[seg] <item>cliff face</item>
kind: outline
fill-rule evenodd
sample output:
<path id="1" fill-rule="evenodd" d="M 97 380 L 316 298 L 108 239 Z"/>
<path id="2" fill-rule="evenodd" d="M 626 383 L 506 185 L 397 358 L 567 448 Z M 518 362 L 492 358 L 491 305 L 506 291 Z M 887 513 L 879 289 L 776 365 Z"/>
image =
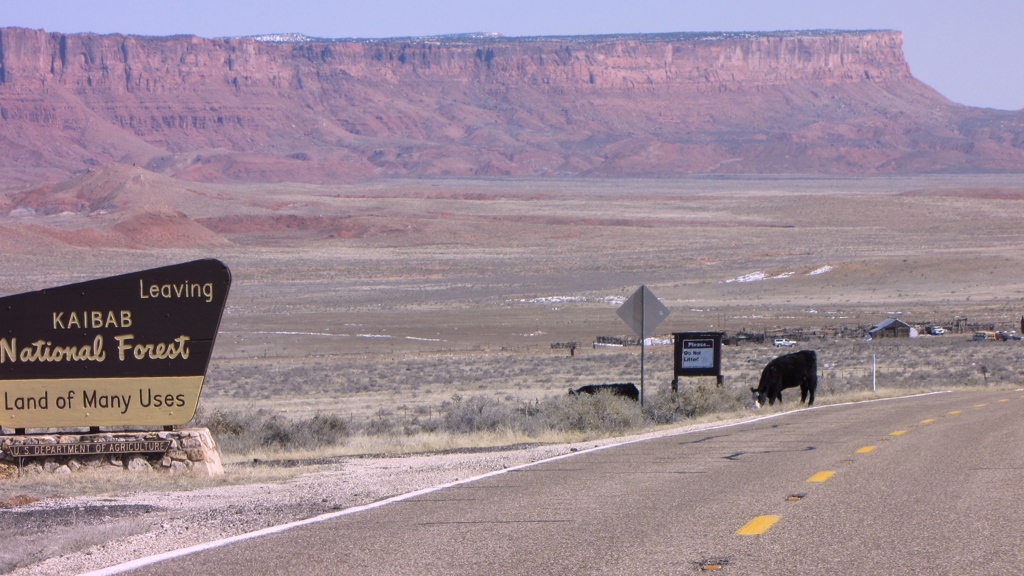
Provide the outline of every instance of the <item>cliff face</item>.
<path id="1" fill-rule="evenodd" d="M 562 89 L 635 88 L 671 85 L 710 85 L 743 82 L 763 84 L 803 80 L 830 82 L 911 78 L 901 51 L 902 33 L 892 31 L 849 33 L 786 33 L 775 35 L 732 34 L 716 36 L 685 34 L 461 40 L 429 39 L 361 41 L 260 42 L 253 38 L 205 39 L 192 36 L 163 37 L 72 35 L 9 28 L 0 30 L 0 79 L 6 87 L 35 89 L 54 84 L 85 92 L 113 94 L 162 93 L 193 89 L 218 90 L 229 86 L 238 89 L 267 87 L 304 90 L 304 82 L 325 86 L 346 78 L 402 83 L 431 81 L 478 82 L 507 86 L 528 85 Z"/>
<path id="2" fill-rule="evenodd" d="M 1021 115 L 969 109 L 952 104 L 912 77 L 902 54 L 899 31 L 697 35 L 691 34 L 509 39 L 453 37 L 409 40 L 265 42 L 250 38 L 217 39 L 52 33 L 0 28 L 0 173 L 17 180 L 61 177 L 94 165 L 129 161 L 182 177 L 205 180 L 340 180 L 389 174 L 586 174 L 631 175 L 700 172 L 880 172 L 1024 168 Z"/>

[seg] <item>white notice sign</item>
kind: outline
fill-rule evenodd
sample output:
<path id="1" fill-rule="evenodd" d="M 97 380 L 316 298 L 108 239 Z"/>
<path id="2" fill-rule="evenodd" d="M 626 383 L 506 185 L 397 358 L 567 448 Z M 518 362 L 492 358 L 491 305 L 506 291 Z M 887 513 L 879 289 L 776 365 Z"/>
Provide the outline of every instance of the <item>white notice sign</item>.
<path id="1" fill-rule="evenodd" d="M 710 339 L 699 339 L 697 340 L 683 340 L 681 352 L 681 368 L 685 369 L 704 368 L 714 368 L 714 340 Z"/>

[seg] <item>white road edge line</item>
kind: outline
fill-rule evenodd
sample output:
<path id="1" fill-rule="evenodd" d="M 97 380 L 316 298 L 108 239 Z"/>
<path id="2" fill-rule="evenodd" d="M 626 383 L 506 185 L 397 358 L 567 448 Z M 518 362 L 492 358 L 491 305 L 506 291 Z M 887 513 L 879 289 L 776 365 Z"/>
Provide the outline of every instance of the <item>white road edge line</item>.
<path id="1" fill-rule="evenodd" d="M 445 489 L 470 483 L 511 472 L 580 455 L 660 438 L 703 432 L 748 424 L 809 410 L 817 410 L 857 404 L 914 398 L 952 392 L 947 390 L 899 397 L 877 399 L 805 408 L 758 417 L 747 420 L 692 430 L 685 430 L 652 437 L 639 438 L 572 452 L 448 483 L 434 486 L 371 503 L 321 515 L 306 519 L 270 527 L 255 531 L 141 558 L 109 567 L 80 574 L 80 576 L 108 576 L 122 573 L 164 561 L 228 545 L 234 543 L 282 532 L 295 528 L 365 511 Z"/>

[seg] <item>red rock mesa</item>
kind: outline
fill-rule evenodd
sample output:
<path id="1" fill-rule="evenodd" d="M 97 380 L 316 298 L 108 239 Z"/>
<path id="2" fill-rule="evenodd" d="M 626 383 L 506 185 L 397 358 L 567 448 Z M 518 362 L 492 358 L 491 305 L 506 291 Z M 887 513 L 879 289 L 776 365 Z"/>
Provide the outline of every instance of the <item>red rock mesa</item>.
<path id="1" fill-rule="evenodd" d="M 16 28 L 0 28 L 0 173 L 9 183 L 61 179 L 101 164 L 133 164 L 180 178 L 204 181 L 287 181 L 335 182 L 389 175 L 538 175 L 659 176 L 690 173 L 896 173 L 950 171 L 1017 171 L 1024 168 L 1024 117 L 1021 113 L 969 108 L 952 103 L 913 77 L 902 54 L 902 33 L 895 31 L 833 31 L 514 38 L 472 35 L 384 40 L 328 40 L 288 37 L 206 39 L 193 36 L 155 37 L 56 33 Z"/>

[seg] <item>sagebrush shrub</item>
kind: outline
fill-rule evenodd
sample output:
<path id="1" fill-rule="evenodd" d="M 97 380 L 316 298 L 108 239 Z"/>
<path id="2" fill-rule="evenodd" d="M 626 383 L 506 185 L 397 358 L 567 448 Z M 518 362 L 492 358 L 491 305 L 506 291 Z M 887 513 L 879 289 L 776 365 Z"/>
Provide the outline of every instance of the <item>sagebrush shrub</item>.
<path id="1" fill-rule="evenodd" d="M 343 444 L 350 433 L 349 422 L 337 415 L 319 412 L 309 418 L 291 419 L 281 414 L 262 409 L 258 410 L 247 409 L 240 411 L 217 410 L 208 415 L 199 412 L 193 421 L 196 425 L 208 427 L 224 452 L 246 454 L 267 448 L 286 449 L 315 449 L 325 446 Z"/>

